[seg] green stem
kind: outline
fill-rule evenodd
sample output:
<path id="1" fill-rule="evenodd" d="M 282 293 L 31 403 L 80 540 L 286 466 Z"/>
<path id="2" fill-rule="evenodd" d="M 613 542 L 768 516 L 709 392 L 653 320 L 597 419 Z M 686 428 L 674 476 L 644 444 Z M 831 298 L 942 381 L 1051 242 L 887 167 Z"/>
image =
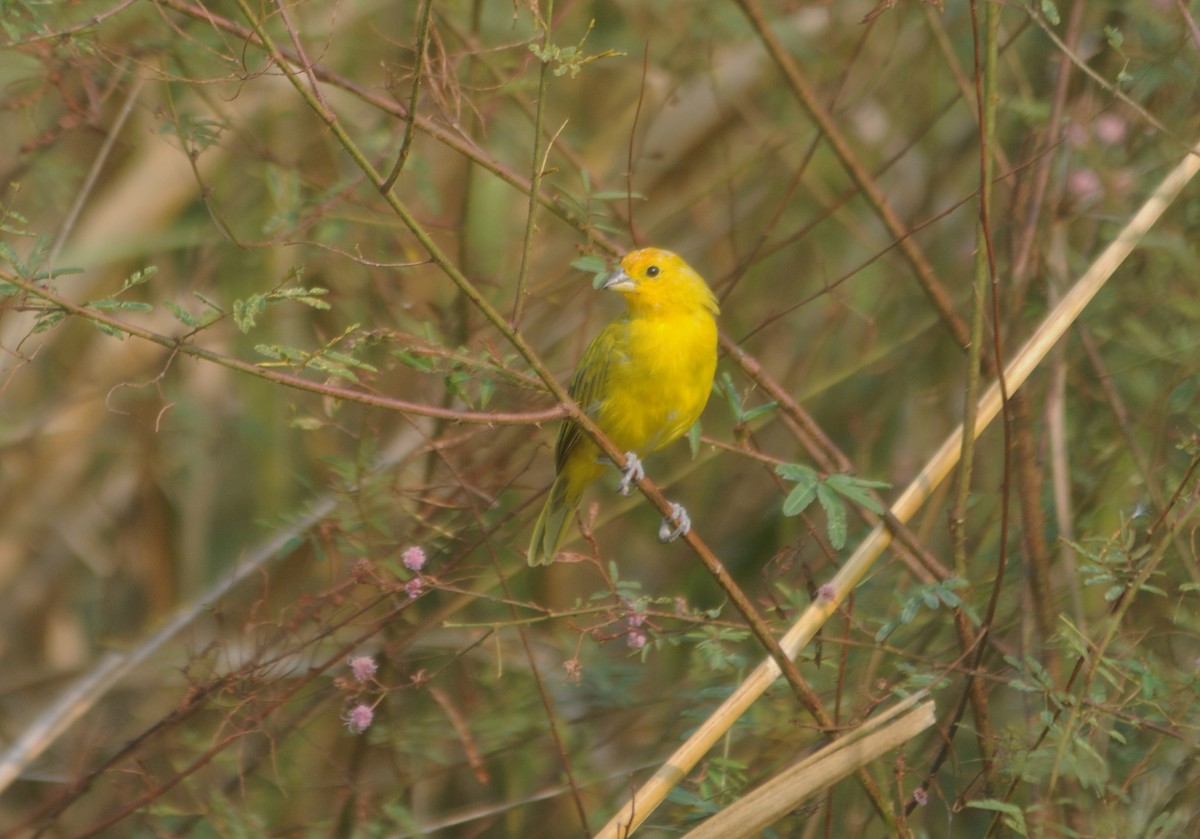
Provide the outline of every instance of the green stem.
<path id="1" fill-rule="evenodd" d="M 530 257 L 535 229 L 541 180 L 544 169 L 543 153 L 541 147 L 545 105 L 550 71 L 550 62 L 543 57 L 540 64 L 539 81 L 533 131 L 533 148 L 528 211 L 513 311 L 512 321 L 514 328 L 518 328 L 522 319 L 526 291 Z M 551 45 L 553 17 L 553 0 L 547 0 L 543 38 L 543 48 L 548 50 Z"/>

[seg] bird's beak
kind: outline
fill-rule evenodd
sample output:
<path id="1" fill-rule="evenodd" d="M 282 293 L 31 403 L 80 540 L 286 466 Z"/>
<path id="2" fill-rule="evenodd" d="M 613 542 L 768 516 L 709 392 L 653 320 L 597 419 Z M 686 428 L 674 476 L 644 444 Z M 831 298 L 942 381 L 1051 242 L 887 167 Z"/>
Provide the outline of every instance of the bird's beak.
<path id="1" fill-rule="evenodd" d="M 619 268 L 603 278 L 598 288 L 620 291 L 622 292 L 634 290 L 636 287 L 633 281 L 623 269 Z"/>

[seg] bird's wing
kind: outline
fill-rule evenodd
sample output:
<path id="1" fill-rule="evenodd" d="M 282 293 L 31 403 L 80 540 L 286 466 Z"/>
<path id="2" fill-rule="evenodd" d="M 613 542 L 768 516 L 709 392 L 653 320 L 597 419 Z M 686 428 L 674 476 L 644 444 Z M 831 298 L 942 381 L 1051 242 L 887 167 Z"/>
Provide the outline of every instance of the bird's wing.
<path id="1" fill-rule="evenodd" d="M 626 338 L 627 318 L 619 318 L 608 325 L 592 340 L 584 352 L 568 386 L 569 393 L 589 417 L 596 419 L 603 402 L 609 391 L 610 372 L 614 361 L 622 353 L 621 348 Z M 556 472 L 561 472 L 568 456 L 585 436 L 576 424 L 567 419 L 560 428 L 555 450 Z"/>

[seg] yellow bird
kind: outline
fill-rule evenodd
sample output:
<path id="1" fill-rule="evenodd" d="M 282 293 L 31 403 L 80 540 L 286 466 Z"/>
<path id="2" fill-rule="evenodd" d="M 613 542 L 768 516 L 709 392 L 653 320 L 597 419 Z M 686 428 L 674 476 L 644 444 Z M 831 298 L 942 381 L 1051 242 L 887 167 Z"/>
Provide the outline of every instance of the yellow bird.
<path id="1" fill-rule="evenodd" d="M 629 252 L 601 287 L 621 293 L 629 311 L 603 329 L 587 347 L 569 384 L 569 394 L 617 447 L 629 453 L 620 491 L 627 496 L 644 474 L 639 459 L 680 438 L 701 415 L 711 391 L 717 355 L 716 299 L 703 279 L 678 255 L 655 247 Z M 560 427 L 555 450 L 556 477 L 534 529 L 528 555 L 530 566 L 552 563 L 586 487 L 602 474 L 608 462 L 593 442 L 569 419 Z M 665 520 L 659 538 L 668 542 L 691 528 L 683 507 L 674 504 L 672 520 Z"/>

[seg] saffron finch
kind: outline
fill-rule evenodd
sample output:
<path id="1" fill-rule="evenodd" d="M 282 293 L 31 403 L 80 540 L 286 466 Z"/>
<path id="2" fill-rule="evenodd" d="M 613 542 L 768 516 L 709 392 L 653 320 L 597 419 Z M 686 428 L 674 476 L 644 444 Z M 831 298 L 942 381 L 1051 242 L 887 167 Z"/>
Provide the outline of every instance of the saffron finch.
<path id="1" fill-rule="evenodd" d="M 628 312 L 608 325 L 588 345 L 569 384 L 570 395 L 614 444 L 628 454 L 620 489 L 627 496 L 643 474 L 639 458 L 661 448 L 681 437 L 701 415 L 711 391 L 717 356 L 716 299 L 703 279 L 678 255 L 655 247 L 629 252 L 599 287 L 616 291 L 624 297 Z M 529 565 L 549 564 L 558 552 L 586 487 L 603 473 L 607 461 L 597 446 L 568 419 L 560 428 L 555 449 L 556 477 L 534 529 L 528 555 Z M 674 529 L 666 519 L 658 536 L 666 542 L 688 531 L 690 524 L 684 509 L 672 504 Z"/>

